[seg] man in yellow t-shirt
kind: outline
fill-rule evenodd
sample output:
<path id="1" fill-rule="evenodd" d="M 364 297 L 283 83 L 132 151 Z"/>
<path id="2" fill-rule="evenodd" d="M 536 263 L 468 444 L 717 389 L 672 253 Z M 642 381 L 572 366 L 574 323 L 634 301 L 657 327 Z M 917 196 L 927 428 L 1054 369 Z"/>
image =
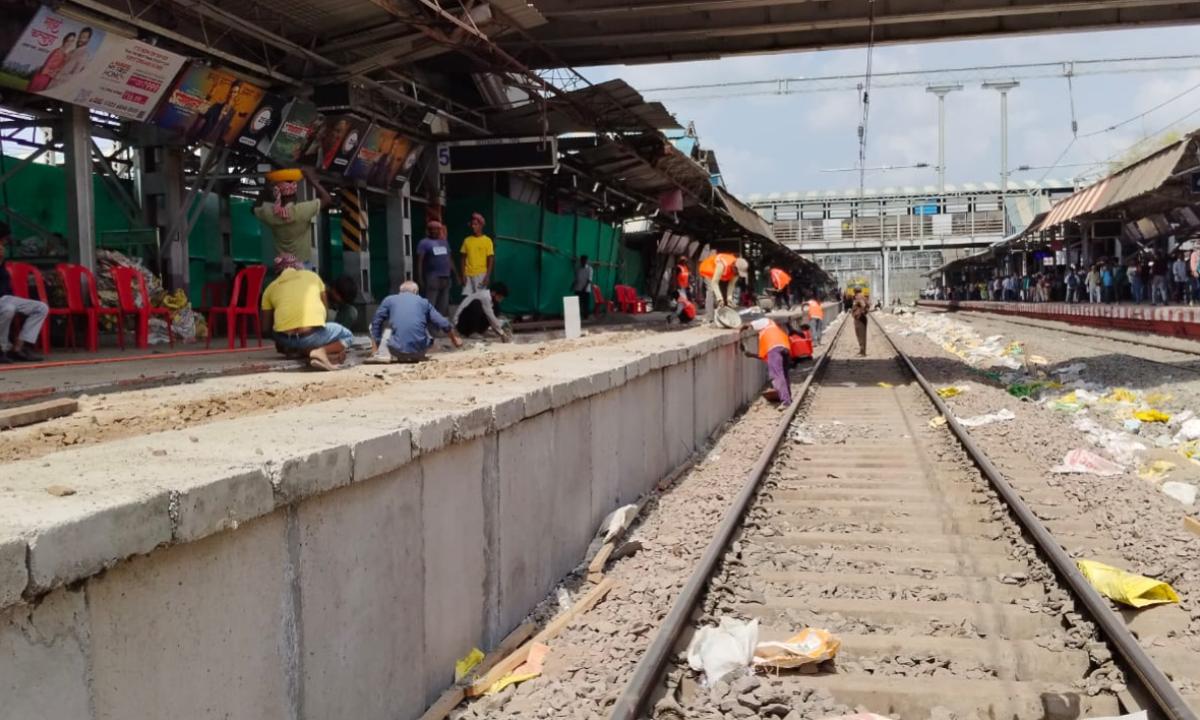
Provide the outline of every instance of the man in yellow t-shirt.
<path id="1" fill-rule="evenodd" d="M 325 284 L 316 273 L 306 270 L 296 256 L 285 254 L 275 258 L 275 268 L 279 275 L 263 292 L 261 306 L 267 323 L 271 325 L 277 347 L 282 352 L 293 352 L 308 356 L 311 368 L 323 370 L 334 370 L 343 363 L 353 336 L 350 330 L 339 324 L 326 322 Z"/>
<path id="2" fill-rule="evenodd" d="M 460 281 L 464 288 L 463 292 L 464 296 L 473 294 L 484 288 L 488 287 L 494 268 L 495 257 L 493 240 L 488 236 L 483 234 L 486 219 L 479 213 L 473 213 L 470 222 L 472 234 L 464 240 L 460 251 L 463 259 Z"/>

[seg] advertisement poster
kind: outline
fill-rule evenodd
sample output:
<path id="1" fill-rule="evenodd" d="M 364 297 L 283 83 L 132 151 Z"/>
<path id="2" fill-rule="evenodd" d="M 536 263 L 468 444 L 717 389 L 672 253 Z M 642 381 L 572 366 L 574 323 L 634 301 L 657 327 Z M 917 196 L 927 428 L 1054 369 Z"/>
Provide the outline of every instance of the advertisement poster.
<path id="1" fill-rule="evenodd" d="M 259 107 L 265 95 L 265 89 L 244 81 L 238 80 L 234 84 L 224 104 L 221 115 L 208 139 L 213 144 L 221 144 L 232 147 L 236 144 L 251 117 Z"/>
<path id="2" fill-rule="evenodd" d="M 112 34 L 58 14 L 43 6 L 38 11 L 0 66 L 0 85 L 100 110 L 124 118 L 135 120 L 147 119 L 184 63 L 185 58 L 139 41 Z"/>
<path id="3" fill-rule="evenodd" d="M 344 173 L 357 153 L 362 142 L 368 131 L 369 122 L 354 115 L 339 115 L 325 118 L 325 123 L 317 137 L 316 149 L 311 153 L 311 159 L 309 163 L 321 170 Z"/>
<path id="4" fill-rule="evenodd" d="M 287 105 L 283 118 L 267 153 L 272 160 L 283 165 L 291 165 L 297 162 L 309 142 L 321 119 L 320 115 L 315 105 L 300 99 L 294 99 Z"/>
<path id="5" fill-rule="evenodd" d="M 412 140 L 392 130 L 372 125 L 347 174 L 350 178 L 362 181 L 371 186 L 381 188 L 389 188 L 400 178 L 405 178 L 418 157 L 421 147 L 414 144 Z"/>
<path id="6" fill-rule="evenodd" d="M 266 93 L 241 130 L 236 142 L 236 148 L 248 151 L 256 150 L 265 156 L 282 120 L 288 102 L 287 98 L 271 93 Z"/>
<path id="7" fill-rule="evenodd" d="M 202 142 L 214 144 L 228 136 L 236 137 L 238 133 L 231 133 L 233 123 L 239 121 L 244 124 L 262 96 L 262 89 L 240 80 L 231 74 L 194 62 L 179 77 L 154 120 L 161 128 L 179 133 L 187 144 Z M 239 108 L 242 114 L 239 119 Z"/>

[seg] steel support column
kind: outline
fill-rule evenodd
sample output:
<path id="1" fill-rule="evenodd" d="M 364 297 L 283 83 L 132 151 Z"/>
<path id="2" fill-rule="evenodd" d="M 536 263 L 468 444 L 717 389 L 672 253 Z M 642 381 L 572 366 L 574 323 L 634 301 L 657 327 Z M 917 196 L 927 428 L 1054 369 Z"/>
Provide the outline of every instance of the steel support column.
<path id="1" fill-rule="evenodd" d="M 92 177 L 92 142 L 90 128 L 89 110 L 85 107 L 66 105 L 64 114 L 65 168 L 69 259 L 94 271 L 96 245 L 94 215 L 94 191 Z"/>

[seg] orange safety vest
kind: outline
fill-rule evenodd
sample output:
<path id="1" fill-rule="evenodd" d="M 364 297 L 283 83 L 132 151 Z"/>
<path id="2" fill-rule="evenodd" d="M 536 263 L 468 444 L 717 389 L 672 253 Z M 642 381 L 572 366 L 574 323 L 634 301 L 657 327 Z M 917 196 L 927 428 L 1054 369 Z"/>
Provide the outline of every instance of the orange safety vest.
<path id="1" fill-rule="evenodd" d="M 683 264 L 679 264 L 676 269 L 677 273 L 677 287 L 685 289 L 689 287 L 690 279 L 689 271 L 687 265 Z"/>
<path id="2" fill-rule="evenodd" d="M 710 279 L 714 277 L 717 262 L 720 261 L 724 266 L 724 270 L 722 276 L 718 279 L 722 282 L 726 282 L 732 279 L 736 273 L 735 265 L 737 258 L 735 255 L 728 253 L 716 253 L 704 259 L 700 264 L 698 269 L 699 273 L 702 277 Z"/>
<path id="3" fill-rule="evenodd" d="M 689 320 L 694 320 L 696 316 L 696 309 L 695 305 L 686 299 L 682 299 L 681 304 L 683 315 Z"/>
<path id="4" fill-rule="evenodd" d="M 823 306 L 818 300 L 809 300 L 809 309 L 810 317 L 814 319 L 824 319 L 824 311 Z"/>
<path id="5" fill-rule="evenodd" d="M 769 321 L 769 325 L 763 330 L 759 332 L 759 343 L 758 354 L 760 358 L 765 361 L 769 352 L 774 348 L 781 347 L 790 352 L 790 342 L 787 333 L 777 324 L 773 321 Z"/>
<path id="6" fill-rule="evenodd" d="M 770 278 L 773 286 L 777 291 L 781 291 L 789 285 L 792 279 L 790 275 L 781 269 L 773 268 L 770 271 Z"/>

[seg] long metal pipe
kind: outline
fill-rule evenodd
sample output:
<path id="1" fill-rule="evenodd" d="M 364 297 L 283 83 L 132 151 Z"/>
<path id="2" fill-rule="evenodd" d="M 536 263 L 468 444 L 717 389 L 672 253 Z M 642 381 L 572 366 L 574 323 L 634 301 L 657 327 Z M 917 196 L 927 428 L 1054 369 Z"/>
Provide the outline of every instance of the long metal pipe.
<path id="1" fill-rule="evenodd" d="M 1070 588 L 1076 599 L 1082 603 L 1092 621 L 1098 625 L 1104 637 L 1112 644 L 1158 705 L 1160 710 L 1171 720 L 1198 720 L 1178 691 L 1149 657 L 1117 614 L 1113 612 L 1108 601 L 1099 595 L 1078 569 L 1074 561 L 974 441 L 933 387 L 918 370 L 913 362 L 881 327 L 877 321 L 872 318 L 892 347 L 941 414 L 947 419 L 947 424 L 1022 526 L 1030 535 L 1040 551 Z"/>
<path id="2" fill-rule="evenodd" d="M 784 414 L 762 453 L 748 474 L 746 481 L 723 518 L 716 532 L 675 601 L 652 643 L 639 662 L 632 677 L 613 707 L 609 720 L 636 720 L 640 709 L 659 679 L 663 668 L 671 656 L 677 639 L 689 622 L 692 611 L 702 596 L 713 571 L 742 520 L 746 509 L 752 500 L 765 473 L 814 379 L 823 369 L 835 343 L 847 323 L 844 317 L 833 338 L 793 399 L 792 405 Z"/>

